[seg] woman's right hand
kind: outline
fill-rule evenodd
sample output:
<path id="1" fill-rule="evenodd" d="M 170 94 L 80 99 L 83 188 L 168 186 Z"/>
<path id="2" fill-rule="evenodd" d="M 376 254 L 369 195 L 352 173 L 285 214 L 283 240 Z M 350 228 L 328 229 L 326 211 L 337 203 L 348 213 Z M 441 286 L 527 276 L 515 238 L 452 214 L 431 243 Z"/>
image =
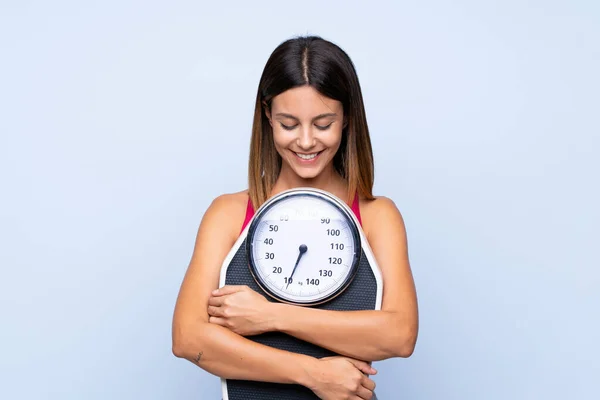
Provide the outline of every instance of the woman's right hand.
<path id="1" fill-rule="evenodd" d="M 373 375 L 378 372 L 366 362 L 342 356 L 334 356 L 319 359 L 314 370 L 309 372 L 313 381 L 309 388 L 321 399 L 326 400 L 347 400 L 345 399 L 357 400 L 362 399 L 367 400 L 372 399 L 375 386 L 375 382 L 366 375 Z"/>

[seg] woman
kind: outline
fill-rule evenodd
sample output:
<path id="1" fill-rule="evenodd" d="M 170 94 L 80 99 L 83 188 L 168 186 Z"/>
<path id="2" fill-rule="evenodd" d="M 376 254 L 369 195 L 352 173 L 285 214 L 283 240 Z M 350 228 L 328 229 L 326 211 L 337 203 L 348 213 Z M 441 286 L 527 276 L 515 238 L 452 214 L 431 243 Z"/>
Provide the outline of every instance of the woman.
<path id="1" fill-rule="evenodd" d="M 415 346 L 418 329 L 417 299 L 408 257 L 406 234 L 402 216 L 391 199 L 372 195 L 374 175 L 373 157 L 360 86 L 353 64 L 345 52 L 333 43 L 314 36 L 289 39 L 276 48 L 267 63 L 260 81 L 256 102 L 249 163 L 249 187 L 247 191 L 219 196 L 212 203 L 202 219 L 191 261 L 182 284 L 175 309 L 173 324 L 173 353 L 222 378 L 296 384 L 306 386 L 322 399 L 371 399 L 376 385 L 368 376 L 376 373 L 369 363 L 393 357 L 410 357 Z M 269 198 L 281 192 L 296 187 L 312 187 L 325 190 L 347 201 L 357 215 L 382 273 L 384 288 L 381 311 L 330 311 L 271 302 L 246 286 L 226 286 L 217 290 L 222 262 L 255 210 Z M 340 356 L 318 359 L 261 345 L 243 337 L 269 331 L 280 331 L 331 350 Z"/>

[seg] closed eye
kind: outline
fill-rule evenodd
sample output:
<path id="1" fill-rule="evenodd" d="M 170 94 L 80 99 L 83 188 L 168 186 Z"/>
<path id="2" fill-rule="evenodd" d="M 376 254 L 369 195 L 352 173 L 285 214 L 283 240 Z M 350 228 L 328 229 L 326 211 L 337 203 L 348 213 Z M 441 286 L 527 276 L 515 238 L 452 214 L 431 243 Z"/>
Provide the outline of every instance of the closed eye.
<path id="1" fill-rule="evenodd" d="M 322 131 L 329 129 L 333 123 L 332 121 L 331 123 L 325 126 L 317 125 L 315 125 L 316 128 L 320 130 L 324 130 Z"/>
<path id="2" fill-rule="evenodd" d="M 289 126 L 284 124 L 280 122 L 281 127 L 286 130 L 292 130 L 298 125 Z"/>
<path id="3" fill-rule="evenodd" d="M 294 125 L 286 125 L 281 122 L 280 121 L 280 126 L 284 129 L 290 131 L 294 129 L 298 126 L 298 124 Z M 315 124 L 315 127 L 320 130 L 324 131 L 329 129 L 333 123 L 332 121 L 331 123 L 325 126 Z"/>

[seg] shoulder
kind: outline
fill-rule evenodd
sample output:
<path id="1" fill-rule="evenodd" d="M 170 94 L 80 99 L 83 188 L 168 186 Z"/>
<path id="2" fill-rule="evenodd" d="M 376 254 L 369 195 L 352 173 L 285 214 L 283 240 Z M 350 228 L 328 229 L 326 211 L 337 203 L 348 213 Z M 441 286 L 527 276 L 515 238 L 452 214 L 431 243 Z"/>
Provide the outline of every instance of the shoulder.
<path id="1" fill-rule="evenodd" d="M 360 199 L 361 214 L 364 214 L 366 219 L 380 220 L 392 216 L 401 217 L 400 211 L 393 200 L 384 196 L 374 196 L 373 199 Z"/>
<path id="2" fill-rule="evenodd" d="M 222 194 L 213 199 L 202 218 L 201 229 L 203 225 L 210 229 L 217 229 L 225 235 L 230 235 L 235 239 L 243 223 L 245 215 L 248 199 L 248 191 L 244 190 L 239 192 Z"/>
<path id="3" fill-rule="evenodd" d="M 218 212 L 234 212 L 242 210 L 245 212 L 248 200 L 248 190 L 245 190 L 233 193 L 228 193 L 222 194 L 213 199 L 207 211 Z"/>
<path id="4" fill-rule="evenodd" d="M 400 231 L 402 234 L 405 230 L 404 220 L 400 211 L 393 200 L 384 196 L 374 196 L 373 199 L 360 199 L 361 214 L 363 225 L 363 229 L 368 238 L 376 236 L 376 232 Z"/>

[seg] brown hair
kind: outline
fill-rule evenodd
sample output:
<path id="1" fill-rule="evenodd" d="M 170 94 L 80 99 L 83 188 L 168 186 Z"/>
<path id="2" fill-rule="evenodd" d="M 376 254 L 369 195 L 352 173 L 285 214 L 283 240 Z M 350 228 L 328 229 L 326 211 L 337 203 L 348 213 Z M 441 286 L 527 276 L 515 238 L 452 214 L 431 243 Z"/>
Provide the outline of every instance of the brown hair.
<path id="1" fill-rule="evenodd" d="M 374 181 L 374 165 L 372 149 L 360 85 L 353 63 L 347 54 L 338 46 L 317 36 L 309 36 L 290 39 L 280 44 L 269 57 L 260 80 L 256 100 L 250 148 L 248 178 L 249 197 L 255 209 L 261 206 L 268 198 L 280 172 L 282 160 L 274 145 L 272 130 L 264 110 L 270 107 L 272 99 L 280 93 L 298 86 L 309 85 L 325 96 L 341 102 L 347 123 L 343 131 L 341 144 L 333 160 L 335 170 L 346 180 L 348 187 L 348 199 L 352 198 L 356 192 L 369 199 L 373 198 L 372 189 Z"/>

